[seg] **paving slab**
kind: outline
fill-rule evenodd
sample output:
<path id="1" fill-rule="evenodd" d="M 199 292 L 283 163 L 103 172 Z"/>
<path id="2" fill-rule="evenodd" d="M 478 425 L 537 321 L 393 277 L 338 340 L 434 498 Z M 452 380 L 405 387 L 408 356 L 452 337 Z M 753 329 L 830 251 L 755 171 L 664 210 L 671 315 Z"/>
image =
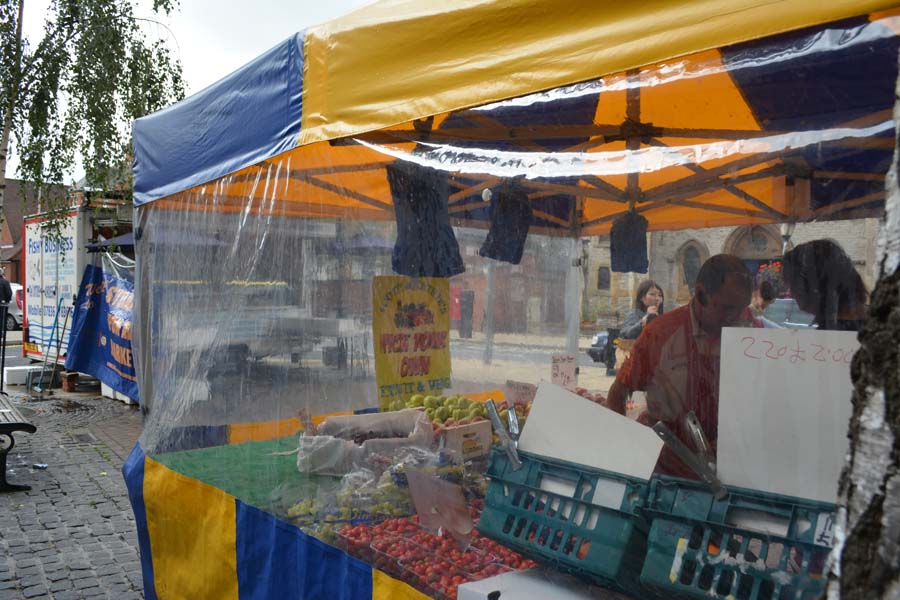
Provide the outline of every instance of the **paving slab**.
<path id="1" fill-rule="evenodd" d="M 11 482 L 33 486 L 29 491 L 0 494 L 0 600 L 15 600 L 35 598 L 54 600 L 97 598 L 143 598 L 143 584 L 140 577 L 136 530 L 121 469 L 141 430 L 140 408 L 91 394 L 68 394 L 55 390 L 53 395 L 41 400 L 28 399 L 24 392 L 17 394 L 13 385 L 6 389 L 19 409 L 37 428 L 36 434 L 16 434 L 16 445 L 8 457 L 8 477 Z M 34 468 L 34 464 L 47 464 L 46 469 Z"/>

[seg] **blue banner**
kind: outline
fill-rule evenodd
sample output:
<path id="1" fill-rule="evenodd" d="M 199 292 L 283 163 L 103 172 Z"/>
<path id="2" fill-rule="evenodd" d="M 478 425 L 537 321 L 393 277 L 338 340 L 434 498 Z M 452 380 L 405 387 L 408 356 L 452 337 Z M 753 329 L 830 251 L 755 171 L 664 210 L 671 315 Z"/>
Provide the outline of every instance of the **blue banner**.
<path id="1" fill-rule="evenodd" d="M 134 400 L 138 400 L 138 390 L 135 367 L 132 352 L 132 326 L 134 291 L 134 281 L 121 277 L 128 272 L 121 271 L 116 276 L 98 266 L 88 265 L 83 277 L 73 313 L 73 322 L 65 365 L 66 369 L 91 374 L 115 390 Z"/>

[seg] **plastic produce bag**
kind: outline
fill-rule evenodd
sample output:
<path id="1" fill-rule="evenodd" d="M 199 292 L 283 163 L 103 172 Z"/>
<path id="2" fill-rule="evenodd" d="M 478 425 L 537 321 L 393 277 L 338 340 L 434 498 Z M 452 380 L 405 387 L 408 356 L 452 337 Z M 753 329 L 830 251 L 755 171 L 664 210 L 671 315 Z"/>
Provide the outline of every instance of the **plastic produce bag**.
<path id="1" fill-rule="evenodd" d="M 298 470 L 302 473 L 328 475 L 342 475 L 353 470 L 353 466 L 362 460 L 363 449 L 352 442 L 329 436 L 299 437 L 297 465 Z"/>
<path id="2" fill-rule="evenodd" d="M 369 439 L 379 439 L 404 438 L 431 431 L 430 422 L 422 411 L 414 409 L 357 415 L 340 415 L 328 417 L 318 428 L 317 434 L 352 440 L 361 443 Z"/>
<path id="3" fill-rule="evenodd" d="M 426 415 L 419 410 L 405 410 L 396 412 L 328 417 L 319 427 L 316 436 L 305 436 L 300 438 L 297 463 L 298 470 L 303 473 L 342 476 L 357 468 L 382 462 L 390 464 L 392 455 L 402 448 L 411 446 L 426 449 L 433 444 L 432 427 Z"/>

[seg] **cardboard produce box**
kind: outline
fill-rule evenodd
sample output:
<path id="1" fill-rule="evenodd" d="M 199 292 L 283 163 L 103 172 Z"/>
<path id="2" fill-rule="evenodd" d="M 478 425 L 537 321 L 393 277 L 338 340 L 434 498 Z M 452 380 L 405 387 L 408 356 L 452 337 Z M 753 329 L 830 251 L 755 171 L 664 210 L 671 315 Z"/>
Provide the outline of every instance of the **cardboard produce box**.
<path id="1" fill-rule="evenodd" d="M 457 453 L 463 460 L 467 460 L 480 457 L 489 454 L 492 441 L 492 429 L 489 421 L 481 421 L 471 424 L 448 427 L 444 432 L 446 448 Z"/>

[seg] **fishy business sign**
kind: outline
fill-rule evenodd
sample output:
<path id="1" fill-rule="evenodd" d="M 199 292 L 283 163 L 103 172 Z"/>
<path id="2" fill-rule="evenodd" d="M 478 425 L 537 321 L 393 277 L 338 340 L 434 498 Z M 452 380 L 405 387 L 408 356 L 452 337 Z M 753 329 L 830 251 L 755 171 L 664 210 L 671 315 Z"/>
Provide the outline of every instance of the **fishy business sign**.
<path id="1" fill-rule="evenodd" d="M 439 395 L 444 388 L 450 387 L 451 365 L 449 347 L 449 280 L 439 278 L 411 278 L 396 276 L 380 276 L 373 279 L 373 331 L 375 350 L 376 377 L 380 407 L 384 410 L 399 407 L 414 394 Z"/>
<path id="2" fill-rule="evenodd" d="M 138 400 L 138 389 L 132 349 L 132 325 L 134 294 L 134 281 L 115 276 L 98 266 L 87 265 L 75 305 L 69 350 L 65 365 L 67 369 L 87 373 L 95 376 L 107 385 L 131 399 Z"/>

